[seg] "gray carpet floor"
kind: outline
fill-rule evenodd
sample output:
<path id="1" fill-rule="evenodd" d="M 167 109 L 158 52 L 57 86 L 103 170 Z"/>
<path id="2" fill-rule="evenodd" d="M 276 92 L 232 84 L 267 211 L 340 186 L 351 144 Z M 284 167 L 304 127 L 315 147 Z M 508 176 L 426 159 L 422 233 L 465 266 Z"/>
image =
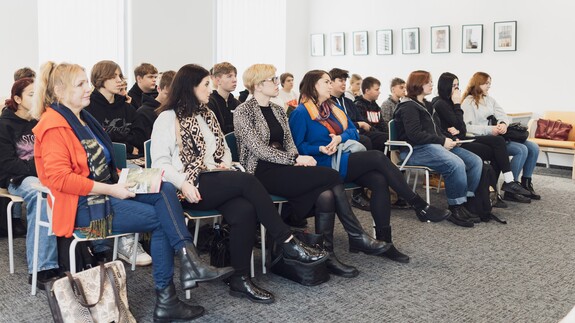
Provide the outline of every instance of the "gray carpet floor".
<path id="1" fill-rule="evenodd" d="M 395 245 L 402 251 L 411 256 L 410 264 L 400 264 L 378 257 L 348 253 L 345 233 L 337 222 L 336 252 L 341 260 L 358 267 L 361 275 L 352 279 L 334 277 L 328 282 L 316 287 L 304 287 L 273 274 L 264 275 L 258 270 L 255 279 L 259 285 L 275 292 L 276 303 L 269 305 L 256 304 L 229 296 L 225 285 L 220 282 L 204 284 L 193 290 L 191 303 L 205 306 L 206 314 L 195 322 L 482 322 L 558 322 L 575 304 L 575 216 L 575 183 L 568 178 L 534 175 L 534 183 L 544 199 L 528 204 L 510 203 L 508 209 L 494 209 L 494 212 L 508 221 L 507 226 L 493 222 L 479 224 L 472 229 L 458 227 L 448 222 L 436 223 L 420 223 L 411 210 L 392 211 L 392 221 Z M 51 318 L 45 294 L 30 295 L 24 256 L 24 239 L 20 238 L 15 240 L 16 252 L 16 274 L 8 274 L 7 252 L 0 253 L 0 322 L 49 322 Z M 155 300 L 150 267 L 144 267 L 128 273 L 128 292 L 130 308 L 139 322 L 150 322 Z M 432 204 L 446 206 L 444 192 L 431 192 Z M 356 210 L 365 228 L 370 226 L 372 217 L 366 212 Z M 3 238 L 0 243 L 7 247 L 7 240 Z"/>

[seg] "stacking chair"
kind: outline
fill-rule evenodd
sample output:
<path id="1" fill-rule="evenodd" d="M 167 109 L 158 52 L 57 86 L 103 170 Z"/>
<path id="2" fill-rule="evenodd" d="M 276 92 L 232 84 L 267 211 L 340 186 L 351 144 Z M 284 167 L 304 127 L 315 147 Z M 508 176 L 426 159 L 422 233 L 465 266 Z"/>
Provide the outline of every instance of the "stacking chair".
<path id="1" fill-rule="evenodd" d="M 20 197 L 15 195 L 9 194 L 8 190 L 4 188 L 0 188 L 0 197 L 8 198 L 10 201 L 7 206 L 7 232 L 8 236 L 9 256 L 9 265 L 10 273 L 13 274 L 14 272 L 14 258 L 13 243 L 12 220 L 12 206 L 16 203 L 24 203 L 23 199 Z"/>
<path id="2" fill-rule="evenodd" d="M 415 171 L 415 177 L 413 187 L 413 191 L 416 190 L 418 179 L 418 171 L 424 171 L 425 175 L 426 200 L 429 205 L 430 201 L 429 174 L 434 170 L 426 166 L 410 165 L 406 165 L 413 152 L 413 146 L 407 142 L 397 140 L 397 131 L 395 127 L 395 120 L 391 119 L 388 124 L 389 126 L 389 140 L 385 143 L 386 147 L 384 152 L 387 156 L 387 152 L 390 151 L 392 162 L 396 164 L 401 171 L 406 170 L 408 174 L 407 181 L 409 182 L 411 170 Z M 406 147 L 410 150 L 403 161 L 400 156 L 400 147 Z"/>
<path id="3" fill-rule="evenodd" d="M 32 187 L 37 190 L 37 202 L 35 225 L 33 253 L 32 289 L 31 294 L 36 295 L 36 288 L 38 268 L 39 238 L 40 227 L 46 227 L 48 230 L 48 235 L 53 235 L 52 222 L 53 214 L 52 207 L 55 203 L 55 199 L 48 188 L 38 183 L 39 184 L 32 184 Z M 76 264 L 75 249 L 78 242 L 87 241 L 99 240 L 103 238 L 87 238 L 83 233 L 76 229 L 73 233 L 73 239 L 69 248 L 69 260 L 70 266 L 69 270 L 73 275 L 76 271 Z M 113 259 L 117 259 L 117 250 L 118 238 L 122 236 L 132 235 L 134 233 L 117 233 L 111 232 L 113 233 L 105 238 L 114 238 Z M 47 204 L 47 215 L 48 221 L 41 220 L 41 203 L 45 201 Z M 137 248 L 133 248 L 131 271 L 135 271 L 135 266 L 137 254 Z M 138 241 L 138 233 L 135 233 L 135 241 Z M 47 203 L 49 198 L 51 203 Z"/>

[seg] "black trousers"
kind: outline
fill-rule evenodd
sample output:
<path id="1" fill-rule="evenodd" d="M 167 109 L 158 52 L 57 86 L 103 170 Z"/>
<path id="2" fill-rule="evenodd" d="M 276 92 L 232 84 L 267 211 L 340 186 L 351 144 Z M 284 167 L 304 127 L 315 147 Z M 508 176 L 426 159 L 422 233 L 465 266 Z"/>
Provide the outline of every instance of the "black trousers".
<path id="1" fill-rule="evenodd" d="M 377 130 L 369 130 L 371 131 L 363 132 L 362 134 L 370 139 L 372 146 L 372 148 L 368 148 L 368 150 L 372 150 L 371 149 L 383 151 L 385 150 L 385 143 L 388 139 L 388 134 L 384 132 Z"/>
<path id="2" fill-rule="evenodd" d="M 204 173 L 199 176 L 199 190 L 202 200 L 198 203 L 185 203 L 186 207 L 197 210 L 205 210 L 216 209 L 221 213 L 230 227 L 230 244 L 231 264 L 238 274 L 244 275 L 249 272 L 251 253 L 255 241 L 257 221 L 261 222 L 267 229 L 269 233 L 276 242 L 282 243 L 290 237 L 292 231 L 281 219 L 268 193 L 258 180 L 251 174 L 233 171 L 225 171 L 221 172 Z"/>
<path id="3" fill-rule="evenodd" d="M 496 181 L 491 185 L 495 188 L 497 180 L 501 171 L 503 173 L 511 171 L 508 151 L 507 151 L 505 139 L 501 136 L 479 136 L 475 137 L 474 136 L 475 142 L 463 144 L 461 147 L 474 153 L 480 157 L 484 161 L 489 161 L 494 172 Z"/>
<path id="4" fill-rule="evenodd" d="M 351 181 L 368 188 L 372 191 L 371 202 L 371 213 L 377 228 L 386 227 L 390 225 L 391 204 L 389 187 L 393 188 L 399 196 L 408 201 L 415 197 L 415 194 L 407 184 L 403 175 L 395 165 L 379 150 L 371 150 L 362 152 L 353 153 L 349 155 L 347 174 L 345 179 L 346 183 Z"/>

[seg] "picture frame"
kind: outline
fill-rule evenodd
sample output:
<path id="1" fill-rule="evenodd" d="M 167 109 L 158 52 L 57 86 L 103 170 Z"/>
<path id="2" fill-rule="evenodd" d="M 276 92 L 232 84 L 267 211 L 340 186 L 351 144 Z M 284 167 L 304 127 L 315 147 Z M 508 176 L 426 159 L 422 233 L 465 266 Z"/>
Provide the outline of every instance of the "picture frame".
<path id="1" fill-rule="evenodd" d="M 368 32 L 366 31 L 356 31 L 358 32 L 353 32 L 353 54 L 356 55 L 368 55 Z"/>
<path id="2" fill-rule="evenodd" d="M 445 25 L 443 26 L 431 26 L 431 53 L 450 53 L 450 26 Z"/>
<path id="3" fill-rule="evenodd" d="M 334 56 L 341 56 L 345 55 L 345 33 L 343 32 L 339 32 L 335 33 L 331 33 L 331 41 L 330 43 L 331 47 L 331 55 Z"/>
<path id="4" fill-rule="evenodd" d="M 322 33 L 318 34 L 311 34 L 311 56 L 323 56 L 325 55 L 324 50 L 324 35 L 325 34 Z"/>
<path id="5" fill-rule="evenodd" d="M 517 51 L 517 21 L 503 21 L 501 22 L 494 22 L 494 51 Z"/>
<path id="6" fill-rule="evenodd" d="M 483 24 L 474 24 L 470 25 L 462 25 L 462 42 L 461 47 L 462 53 L 482 53 L 483 49 Z"/>
<path id="7" fill-rule="evenodd" d="M 379 55 L 392 55 L 393 53 L 393 33 L 391 29 L 386 29 L 388 30 L 377 30 L 376 33 L 376 54 Z"/>
<path id="8" fill-rule="evenodd" d="M 402 54 L 420 54 L 419 31 L 419 27 L 414 27 L 412 28 L 406 28 L 402 29 Z"/>

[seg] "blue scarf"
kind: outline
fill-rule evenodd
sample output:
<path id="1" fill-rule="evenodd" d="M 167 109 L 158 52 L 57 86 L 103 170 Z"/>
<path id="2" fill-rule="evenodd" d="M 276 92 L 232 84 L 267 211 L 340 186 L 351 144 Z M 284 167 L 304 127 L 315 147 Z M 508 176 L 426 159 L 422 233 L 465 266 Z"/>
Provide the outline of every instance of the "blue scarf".
<path id="1" fill-rule="evenodd" d="M 111 140 L 97 120 L 83 109 L 80 113 L 80 118 L 86 123 L 90 130 L 86 129 L 70 109 L 61 104 L 53 103 L 50 107 L 64 117 L 70 126 L 86 152 L 88 165 L 90 171 L 89 178 L 97 182 L 106 183 L 113 183 L 117 182 L 117 176 L 114 158 L 112 158 L 110 164 L 107 163 L 103 148 L 94 136 L 96 136 L 111 154 L 113 151 L 113 145 Z M 86 235 L 87 238 L 104 237 L 112 233 L 112 226 L 113 212 L 109 198 L 105 195 L 90 195 L 82 198 L 86 198 L 89 211 L 87 216 L 78 214 L 76 221 L 78 223 L 90 223 L 87 227 L 76 228 Z M 85 216 L 89 218 L 79 218 Z"/>

